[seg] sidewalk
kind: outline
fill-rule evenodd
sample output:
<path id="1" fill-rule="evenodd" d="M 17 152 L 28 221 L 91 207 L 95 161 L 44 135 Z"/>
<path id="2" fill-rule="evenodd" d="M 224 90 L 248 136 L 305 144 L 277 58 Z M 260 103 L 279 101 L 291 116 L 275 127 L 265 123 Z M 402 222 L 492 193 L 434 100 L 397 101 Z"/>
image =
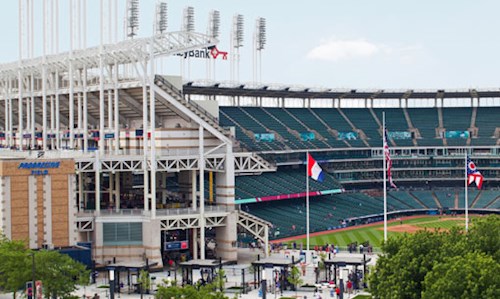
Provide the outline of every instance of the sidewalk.
<path id="1" fill-rule="evenodd" d="M 259 253 L 262 259 L 264 255 L 262 251 L 246 249 L 238 249 L 238 264 L 224 267 L 226 275 L 226 288 L 233 286 L 240 286 L 242 280 L 241 269 L 245 269 L 245 282 L 253 282 L 254 274 L 250 272 L 251 262 L 257 259 Z M 98 277 L 96 284 L 94 284 L 84 287 L 80 287 L 73 293 L 80 298 L 87 298 L 91 297 L 95 294 L 99 295 L 100 299 L 105 299 L 109 298 L 109 290 L 104 288 L 98 288 L 99 286 L 108 285 L 107 278 L 103 275 Z M 314 272 L 314 268 L 312 264 L 308 264 L 306 268 L 306 275 L 302 277 L 304 284 L 314 285 L 315 279 Z M 278 253 L 272 253 L 271 257 L 290 258 L 293 256 L 297 261 L 299 257 L 299 251 L 287 250 L 286 252 L 283 250 Z M 168 278 L 168 271 L 163 271 L 150 274 L 156 278 L 152 288 L 155 289 L 157 285 L 161 283 Z M 284 291 L 282 296 L 279 292 L 275 294 L 268 292 L 265 298 L 279 298 L 283 296 L 295 297 L 295 291 Z M 241 294 L 237 298 L 250 299 L 259 298 L 259 289 L 253 289 L 247 294 Z M 140 298 L 140 294 L 115 293 L 115 298 L 122 298 L 127 299 L 136 298 Z M 297 292 L 297 298 L 313 298 L 314 290 L 305 292 L 301 290 Z M 272 288 L 273 284 L 271 272 L 273 271 L 269 268 L 266 275 L 269 279 L 267 280 L 268 290 Z M 322 299 L 331 298 L 329 289 L 325 289 L 320 295 Z M 7 294 L 0 294 L 0 299 L 12 299 L 12 293 Z M 363 256 L 358 254 L 352 254 L 341 252 L 336 256 L 347 257 L 356 255 Z M 367 264 L 371 265 L 375 264 L 377 255 L 368 255 L 372 260 Z M 144 299 L 153 299 L 155 294 L 143 294 Z M 199 277 L 199 273 L 195 270 L 193 274 L 195 282 Z M 234 293 L 226 292 L 226 296 L 230 298 L 234 298 Z M 346 293 L 343 298 L 354 298 L 354 293 L 350 297 Z M 177 278 L 180 284 L 181 279 L 181 275 L 178 271 Z M 170 279 L 174 279 L 174 274 L 171 273 Z M 367 294 L 365 291 L 357 294 Z M 325 274 L 322 270 L 321 277 Z"/>

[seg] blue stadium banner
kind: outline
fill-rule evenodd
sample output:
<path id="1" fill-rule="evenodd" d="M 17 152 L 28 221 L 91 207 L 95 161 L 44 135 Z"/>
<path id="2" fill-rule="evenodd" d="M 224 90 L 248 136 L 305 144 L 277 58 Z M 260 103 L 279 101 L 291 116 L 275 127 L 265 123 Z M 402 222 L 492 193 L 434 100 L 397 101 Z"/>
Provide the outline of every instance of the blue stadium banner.
<path id="1" fill-rule="evenodd" d="M 412 139 L 411 133 L 406 131 L 390 131 L 392 132 L 388 132 L 387 136 L 391 139 L 397 140 Z"/>
<path id="2" fill-rule="evenodd" d="M 458 138 L 467 139 L 470 137 L 470 133 L 467 131 L 446 131 L 445 134 L 445 138 Z"/>
<path id="3" fill-rule="evenodd" d="M 339 132 L 338 135 L 338 139 L 341 140 L 354 140 L 358 139 L 358 133 L 356 132 L 352 132 L 353 131 L 349 132 Z"/>
<path id="4" fill-rule="evenodd" d="M 300 133 L 300 134 L 302 141 L 307 141 L 314 140 L 315 138 L 315 134 L 312 132 L 304 132 Z"/>
<path id="5" fill-rule="evenodd" d="M 271 142 L 275 140 L 275 137 L 273 133 L 255 133 L 254 136 L 256 141 Z"/>

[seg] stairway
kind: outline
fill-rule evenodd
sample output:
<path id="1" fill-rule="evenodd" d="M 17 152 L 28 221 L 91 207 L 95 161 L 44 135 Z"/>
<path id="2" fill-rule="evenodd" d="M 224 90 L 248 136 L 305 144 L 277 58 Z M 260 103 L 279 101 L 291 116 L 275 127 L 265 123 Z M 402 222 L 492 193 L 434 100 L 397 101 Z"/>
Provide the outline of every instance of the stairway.
<path id="1" fill-rule="evenodd" d="M 226 136 L 230 136 L 230 131 L 227 129 L 220 126 L 217 119 L 200 106 L 194 102 L 185 100 L 183 96 L 181 91 L 179 90 L 172 84 L 162 76 L 156 75 L 155 78 L 155 84 L 163 90 L 177 101 L 186 107 L 193 112 L 203 120 Z"/>

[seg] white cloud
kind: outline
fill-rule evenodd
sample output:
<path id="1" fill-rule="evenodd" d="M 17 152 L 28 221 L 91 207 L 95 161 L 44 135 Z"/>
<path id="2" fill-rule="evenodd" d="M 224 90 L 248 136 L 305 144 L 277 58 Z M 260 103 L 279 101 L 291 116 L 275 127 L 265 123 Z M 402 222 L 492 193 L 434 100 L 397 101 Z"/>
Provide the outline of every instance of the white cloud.
<path id="1" fill-rule="evenodd" d="M 345 60 L 357 58 L 370 57 L 382 51 L 386 52 L 390 49 L 382 45 L 377 45 L 362 39 L 354 40 L 336 40 L 332 39 L 323 42 L 323 43 L 309 51 L 307 55 L 307 59 L 330 61 L 336 62 L 341 60 Z"/>

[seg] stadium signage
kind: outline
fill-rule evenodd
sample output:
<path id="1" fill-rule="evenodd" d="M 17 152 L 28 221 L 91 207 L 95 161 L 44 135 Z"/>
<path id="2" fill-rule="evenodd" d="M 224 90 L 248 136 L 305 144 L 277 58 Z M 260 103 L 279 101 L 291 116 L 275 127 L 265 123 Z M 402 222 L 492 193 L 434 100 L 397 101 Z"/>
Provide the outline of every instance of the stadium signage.
<path id="1" fill-rule="evenodd" d="M 223 60 L 227 60 L 228 56 L 228 52 L 226 51 L 221 51 L 215 46 L 212 47 L 204 48 L 197 50 L 193 50 L 175 54 L 177 56 L 183 57 L 184 59 L 191 58 L 199 58 L 212 59 L 216 59 L 220 56 Z"/>
<path id="2" fill-rule="evenodd" d="M 49 169 L 59 168 L 60 166 L 60 162 L 21 162 L 18 167 L 18 169 L 22 169 L 31 170 L 31 175 L 48 175 L 49 173 Z"/>

